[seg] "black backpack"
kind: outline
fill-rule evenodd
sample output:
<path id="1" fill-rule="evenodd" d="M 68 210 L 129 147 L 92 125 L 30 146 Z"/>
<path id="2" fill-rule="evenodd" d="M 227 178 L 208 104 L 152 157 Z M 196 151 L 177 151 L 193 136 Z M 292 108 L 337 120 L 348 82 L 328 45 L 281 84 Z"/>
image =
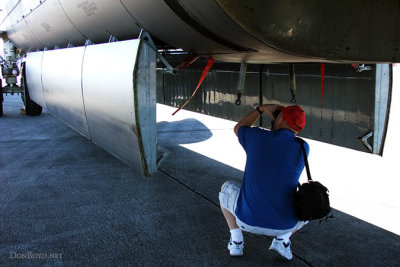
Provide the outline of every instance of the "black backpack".
<path id="1" fill-rule="evenodd" d="M 295 209 L 297 216 L 300 221 L 306 221 L 325 218 L 327 219 L 327 217 L 331 210 L 329 199 L 328 189 L 320 183 L 312 180 L 310 172 L 308 163 L 307 156 L 304 146 L 304 140 L 296 136 L 296 140 L 301 143 L 306 168 L 308 180 L 307 182 L 301 185 L 299 184 L 295 196 Z"/>

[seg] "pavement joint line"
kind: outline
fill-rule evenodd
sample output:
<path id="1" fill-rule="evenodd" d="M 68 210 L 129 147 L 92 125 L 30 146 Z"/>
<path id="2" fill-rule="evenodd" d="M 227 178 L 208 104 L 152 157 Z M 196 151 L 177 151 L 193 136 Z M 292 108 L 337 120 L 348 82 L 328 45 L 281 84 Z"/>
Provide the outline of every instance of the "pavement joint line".
<path id="1" fill-rule="evenodd" d="M 194 193 L 218 207 L 220 207 L 220 205 L 216 203 L 207 197 L 198 192 L 189 186 L 180 181 L 176 178 L 166 172 L 161 169 L 159 169 L 160 172 L 164 174 L 169 178 L 174 181 L 180 184 Z"/>
<path id="2" fill-rule="evenodd" d="M 292 252 L 293 256 L 297 258 L 297 259 L 301 261 L 307 265 L 311 267 L 315 266 L 310 263 L 310 262 L 303 258 Z"/>
<path id="3" fill-rule="evenodd" d="M 209 202 L 214 205 L 220 208 L 220 205 L 214 202 L 214 201 L 203 195 L 197 191 L 179 180 L 177 179 L 179 178 L 174 177 L 163 170 L 159 168 L 158 170 L 165 175 L 170 179 L 178 183 L 191 191 Z M 305 259 L 301 257 L 294 253 L 293 252 L 293 256 L 307 265 L 311 267 L 313 267 L 313 265 Z M 268 236 L 262 236 L 271 241 L 273 239 Z"/>

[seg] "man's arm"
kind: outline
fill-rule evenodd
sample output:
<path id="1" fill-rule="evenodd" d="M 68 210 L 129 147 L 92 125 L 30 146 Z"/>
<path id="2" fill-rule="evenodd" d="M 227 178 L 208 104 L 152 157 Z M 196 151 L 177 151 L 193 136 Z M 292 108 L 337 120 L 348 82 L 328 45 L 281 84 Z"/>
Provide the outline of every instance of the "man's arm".
<path id="1" fill-rule="evenodd" d="M 234 133 L 235 131 L 236 136 L 238 136 L 238 131 L 241 126 L 244 126 L 251 127 L 258 118 L 260 115 L 259 111 L 255 108 L 254 110 L 245 115 L 236 125 L 234 128 Z M 275 104 L 264 104 L 266 105 L 259 106 L 259 110 L 264 113 L 268 115 L 272 118 L 273 118 L 273 113 L 275 110 L 279 105 Z"/>

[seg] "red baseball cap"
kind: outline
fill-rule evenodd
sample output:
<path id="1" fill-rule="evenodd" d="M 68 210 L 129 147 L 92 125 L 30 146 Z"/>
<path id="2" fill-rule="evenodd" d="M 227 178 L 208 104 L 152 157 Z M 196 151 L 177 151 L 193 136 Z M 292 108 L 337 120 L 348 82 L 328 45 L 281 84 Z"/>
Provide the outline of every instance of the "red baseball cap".
<path id="1" fill-rule="evenodd" d="M 305 113 L 302 108 L 297 105 L 294 105 L 285 107 L 279 106 L 277 109 L 281 111 L 283 116 L 283 118 L 290 127 L 296 131 L 299 132 L 304 129 L 306 123 L 305 114 Z"/>

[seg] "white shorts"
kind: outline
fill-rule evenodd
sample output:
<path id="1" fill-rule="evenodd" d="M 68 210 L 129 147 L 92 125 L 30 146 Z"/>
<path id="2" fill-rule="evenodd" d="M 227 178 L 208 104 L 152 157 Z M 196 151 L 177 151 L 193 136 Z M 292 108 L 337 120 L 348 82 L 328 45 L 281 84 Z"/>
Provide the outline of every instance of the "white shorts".
<path id="1" fill-rule="evenodd" d="M 236 222 L 239 227 L 244 231 L 256 234 L 271 236 L 277 236 L 298 230 L 308 223 L 308 221 L 300 221 L 292 228 L 283 230 L 279 230 L 247 225 L 247 224 L 239 220 L 235 214 L 236 205 L 240 190 L 240 186 L 236 182 L 228 181 L 223 184 L 221 188 L 221 192 L 219 193 L 219 197 L 220 205 L 227 210 L 233 214 L 236 218 Z"/>

